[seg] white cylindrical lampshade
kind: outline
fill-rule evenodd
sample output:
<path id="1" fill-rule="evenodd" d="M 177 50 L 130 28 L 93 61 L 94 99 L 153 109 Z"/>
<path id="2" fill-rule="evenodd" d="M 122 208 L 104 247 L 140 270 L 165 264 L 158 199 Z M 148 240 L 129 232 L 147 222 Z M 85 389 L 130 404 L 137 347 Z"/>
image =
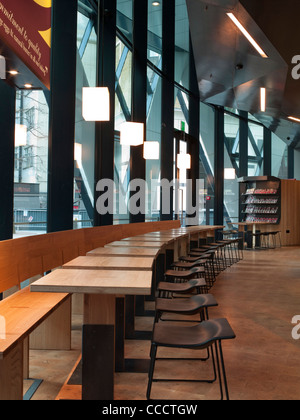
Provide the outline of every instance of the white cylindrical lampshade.
<path id="1" fill-rule="evenodd" d="M 82 87 L 82 115 L 85 121 L 110 121 L 110 100 L 109 91 L 107 87 Z"/>
<path id="2" fill-rule="evenodd" d="M 142 145 L 144 141 L 144 124 L 142 123 L 130 122 L 126 122 L 121 125 L 120 130 L 120 144 L 124 146 L 135 146 Z"/>
<path id="3" fill-rule="evenodd" d="M 224 179 L 229 180 L 234 180 L 236 176 L 236 172 L 234 168 L 225 168 L 224 171 Z"/>
<path id="4" fill-rule="evenodd" d="M 159 158 L 159 142 L 155 141 L 148 141 L 144 142 L 144 148 L 143 155 L 144 159 L 149 160 L 158 160 Z"/>
<path id="5" fill-rule="evenodd" d="M 27 142 L 27 127 L 26 125 L 16 124 L 15 127 L 15 147 L 26 146 Z"/>
<path id="6" fill-rule="evenodd" d="M 182 170 L 192 169 L 191 168 L 191 154 L 181 153 L 177 155 L 177 167 Z"/>

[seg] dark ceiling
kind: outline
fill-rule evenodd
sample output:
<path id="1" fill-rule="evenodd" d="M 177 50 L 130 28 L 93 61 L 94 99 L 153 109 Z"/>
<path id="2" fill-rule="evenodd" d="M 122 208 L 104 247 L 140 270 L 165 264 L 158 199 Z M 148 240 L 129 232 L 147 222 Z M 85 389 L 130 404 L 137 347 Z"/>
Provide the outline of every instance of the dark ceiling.
<path id="1" fill-rule="evenodd" d="M 216 105 L 234 108 L 249 112 L 256 118 L 288 144 L 296 148 L 300 148 L 300 123 L 294 123 L 288 120 L 289 115 L 300 118 L 300 80 L 295 80 L 292 76 L 292 71 L 295 66 L 292 62 L 293 57 L 300 54 L 300 38 L 298 33 L 300 10 L 300 0 L 186 0 L 187 4 L 200 96 L 202 101 Z M 227 16 L 229 12 L 233 13 L 269 57 L 263 59 L 241 32 Z M 266 112 L 262 113 L 260 109 L 260 87 L 265 87 L 267 94 L 267 103 Z"/>

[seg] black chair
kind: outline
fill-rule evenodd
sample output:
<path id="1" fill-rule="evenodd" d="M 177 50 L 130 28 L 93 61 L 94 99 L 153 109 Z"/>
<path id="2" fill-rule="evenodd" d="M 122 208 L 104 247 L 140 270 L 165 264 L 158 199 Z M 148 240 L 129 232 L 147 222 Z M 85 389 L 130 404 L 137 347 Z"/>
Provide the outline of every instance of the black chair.
<path id="1" fill-rule="evenodd" d="M 227 320 L 223 319 L 216 319 L 206 320 L 196 325 L 190 326 L 178 326 L 162 322 L 154 323 L 153 335 L 151 343 L 150 360 L 150 364 L 148 378 L 148 383 L 146 397 L 150 400 L 151 391 L 153 382 L 164 381 L 164 382 L 175 381 L 191 381 L 188 379 L 168 379 L 154 378 L 155 363 L 157 359 L 157 348 L 162 347 L 192 349 L 196 350 L 211 349 L 213 370 L 214 375 L 212 379 L 192 379 L 191 382 L 206 382 L 211 383 L 215 381 L 218 376 L 221 398 L 223 401 L 224 397 L 224 392 L 227 400 L 229 400 L 229 395 L 222 349 L 222 340 L 235 339 L 235 334 L 232 329 Z"/>
<path id="2" fill-rule="evenodd" d="M 269 232 L 270 236 L 270 237 L 272 240 L 272 245 L 274 246 L 269 246 L 274 249 L 278 247 L 280 247 L 282 246 L 281 239 L 281 231 L 272 231 L 274 232 Z M 276 238 L 278 237 L 279 243 L 277 247 L 277 242 Z"/>
<path id="3" fill-rule="evenodd" d="M 192 279 L 182 283 L 162 282 L 158 283 L 157 287 L 158 297 L 171 298 L 175 294 L 191 294 L 195 292 L 198 294 L 202 294 L 207 292 L 207 284 L 204 278 L 199 278 L 195 279 Z"/>
<path id="4" fill-rule="evenodd" d="M 179 282 L 184 282 L 188 280 L 190 280 L 194 278 L 204 278 L 205 276 L 205 268 L 203 267 L 194 267 L 188 270 L 168 270 L 165 272 L 165 276 L 166 280 L 170 281 Z"/>
<path id="5" fill-rule="evenodd" d="M 200 258 L 190 262 L 186 261 L 178 261 L 172 264 L 170 268 L 174 268 L 176 270 L 189 270 L 195 267 L 201 266 L 205 266 L 207 259 L 201 258 Z"/>
<path id="6" fill-rule="evenodd" d="M 199 322 L 209 319 L 208 312 L 208 307 L 214 307 L 219 306 L 213 295 L 209 294 L 200 294 L 187 298 L 175 299 L 157 298 L 155 304 L 155 323 L 159 321 L 164 313 L 171 313 L 190 316 L 196 314 L 200 314 Z M 193 320 L 190 322 L 197 322 L 199 321 Z M 182 321 L 187 322 L 187 320 L 185 319 Z"/>

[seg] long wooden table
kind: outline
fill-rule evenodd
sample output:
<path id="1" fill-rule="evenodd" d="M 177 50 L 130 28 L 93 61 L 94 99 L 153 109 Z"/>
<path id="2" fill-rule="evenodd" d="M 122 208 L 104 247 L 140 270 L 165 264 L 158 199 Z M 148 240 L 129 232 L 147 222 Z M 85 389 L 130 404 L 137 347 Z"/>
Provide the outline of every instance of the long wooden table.
<path id="1" fill-rule="evenodd" d="M 133 247 L 129 247 L 124 244 L 124 246 L 116 247 L 100 247 L 88 252 L 86 255 L 89 256 L 109 256 L 113 257 L 113 256 L 117 257 L 121 256 L 132 257 L 130 256 L 143 258 L 147 257 L 150 258 L 154 258 L 160 253 L 161 249 L 160 247 L 151 248 Z"/>
<path id="2" fill-rule="evenodd" d="M 82 400 L 114 400 L 114 392 L 115 352 L 116 310 L 116 300 L 118 295 L 150 295 L 152 282 L 152 270 L 135 271 L 133 276 L 133 271 L 118 270 L 80 269 L 73 269 L 58 269 L 33 283 L 31 287 L 31 291 L 79 293 L 84 293 L 84 315 L 82 361 Z"/>
<path id="3" fill-rule="evenodd" d="M 157 248 L 157 246 L 161 246 L 160 247 L 164 246 L 166 242 L 164 241 L 154 241 L 156 242 L 150 241 L 141 241 L 133 240 L 135 241 L 130 240 L 124 241 L 126 240 L 123 240 L 119 241 L 115 241 L 105 245 L 105 247 L 122 247 L 127 246 L 134 247 L 153 248 Z"/>
<path id="4" fill-rule="evenodd" d="M 132 296 L 150 296 L 153 284 L 152 267 L 159 257 L 171 251 L 173 257 L 167 262 L 164 258 L 164 269 L 168 268 L 168 264 L 177 259 L 188 251 L 190 238 L 207 240 L 207 236 L 212 237 L 220 226 L 198 226 L 200 227 L 182 228 L 142 235 L 110 243 L 101 248 L 88 252 L 86 257 L 79 257 L 64 265 L 63 269 L 58 269 L 42 278 L 31 284 L 31 291 L 78 293 L 84 294 L 84 313 L 82 362 L 82 399 L 112 400 L 114 396 L 116 309 L 117 299 Z M 125 269 L 127 264 L 132 264 L 129 269 Z M 122 257 L 126 257 L 127 261 Z"/>
<path id="5" fill-rule="evenodd" d="M 144 257 L 137 257 L 129 256 L 131 257 L 117 256 L 95 256 L 92 258 L 89 256 L 80 256 L 63 265 L 63 268 L 70 269 L 90 269 L 113 270 L 122 270 L 135 271 L 144 270 L 148 271 L 153 269 L 154 262 L 154 258 Z"/>

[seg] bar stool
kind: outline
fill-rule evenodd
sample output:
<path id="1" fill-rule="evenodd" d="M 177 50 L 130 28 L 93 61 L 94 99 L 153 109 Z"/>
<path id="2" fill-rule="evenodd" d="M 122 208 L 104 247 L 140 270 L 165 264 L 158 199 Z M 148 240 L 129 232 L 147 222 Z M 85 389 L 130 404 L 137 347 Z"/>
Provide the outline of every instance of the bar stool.
<path id="1" fill-rule="evenodd" d="M 270 232 L 261 232 L 261 239 L 260 248 L 265 249 L 269 249 L 270 247 Z"/>
<path id="2" fill-rule="evenodd" d="M 273 245 L 273 249 L 277 248 L 276 238 L 278 237 L 279 241 L 279 246 L 277 247 L 281 247 L 282 246 L 281 241 L 281 231 L 275 231 L 273 232 L 268 232 L 270 233 L 270 237 L 272 238 Z"/>
<path id="3" fill-rule="evenodd" d="M 249 239 L 251 242 L 251 246 L 254 238 L 255 238 L 255 248 L 256 248 L 260 249 L 261 248 L 260 244 L 261 245 L 262 234 L 263 233 L 259 232 L 254 233 L 252 232 L 247 233 L 249 234 Z M 259 241 L 259 246 L 257 246 L 257 241 L 258 243 L 257 238 Z M 251 247 L 252 249 L 252 246 Z"/>
<path id="4" fill-rule="evenodd" d="M 198 294 L 203 294 L 207 292 L 207 284 L 204 278 L 197 279 L 193 279 L 186 282 L 182 283 L 162 282 L 158 283 L 157 287 L 158 297 L 161 298 L 172 298 L 174 294 L 192 294 L 194 291 Z"/>
<path id="5" fill-rule="evenodd" d="M 150 364 L 148 376 L 148 383 L 146 395 L 147 399 L 150 399 L 151 391 L 153 382 L 164 381 L 164 382 L 177 381 L 206 382 L 211 383 L 215 381 L 218 375 L 221 399 L 224 400 L 224 392 L 227 400 L 229 400 L 229 395 L 222 349 L 222 340 L 235 339 L 235 335 L 226 318 L 221 319 L 216 319 L 206 320 L 196 325 L 190 326 L 180 326 L 167 324 L 162 322 L 154 323 L 153 334 L 151 342 L 150 360 Z M 200 350 L 207 349 L 211 349 L 212 355 L 212 361 L 214 376 L 212 379 L 195 379 L 191 380 L 187 379 L 170 379 L 154 378 L 155 363 L 157 359 L 157 349 L 160 347 L 179 348 Z"/>
<path id="6" fill-rule="evenodd" d="M 188 270 L 198 266 L 205 266 L 207 259 L 206 259 L 199 258 L 194 261 L 189 262 L 187 261 L 177 261 L 170 266 L 176 270 Z"/>
<path id="7" fill-rule="evenodd" d="M 184 282 L 193 278 L 205 278 L 205 268 L 203 267 L 195 267 L 188 270 L 167 270 L 165 273 L 165 278 L 175 282 Z"/>
<path id="8" fill-rule="evenodd" d="M 189 256 L 192 259 L 201 256 L 203 257 L 205 255 L 206 264 L 205 265 L 205 271 L 206 275 L 205 277 L 208 284 L 208 286 L 212 287 L 216 279 L 216 271 L 215 266 L 216 268 L 215 257 L 215 252 L 213 249 L 212 251 L 208 251 L 204 254 L 194 251 L 190 251 Z"/>
<path id="9" fill-rule="evenodd" d="M 189 265 L 198 266 L 203 266 L 205 270 L 205 277 L 207 284 L 211 287 L 215 280 L 215 275 L 214 262 L 213 260 L 215 251 L 210 251 L 203 253 L 197 253 L 189 252 L 189 255 L 180 257 L 180 261 L 173 264 L 174 268 L 181 269 L 188 269 Z"/>
<path id="10" fill-rule="evenodd" d="M 219 247 L 215 246 L 211 248 L 213 249 L 207 249 L 204 254 L 211 257 L 211 263 L 213 264 L 215 277 L 222 271 L 221 264 L 220 256 L 218 250 Z M 203 253 L 203 249 L 201 248 L 194 248 L 190 251 L 189 255 L 192 256 L 188 258 L 196 258 L 197 255 L 204 255 Z"/>
<path id="11" fill-rule="evenodd" d="M 157 323 L 161 318 L 164 313 L 173 313 L 183 315 L 191 315 L 200 314 L 200 322 L 209 319 L 208 312 L 208 307 L 214 307 L 219 306 L 213 295 L 209 294 L 197 294 L 199 295 L 192 296 L 188 298 L 175 299 L 157 298 L 155 304 L 155 318 L 154 322 Z M 198 321 L 192 320 L 193 323 Z M 185 319 L 184 322 L 188 322 Z"/>

